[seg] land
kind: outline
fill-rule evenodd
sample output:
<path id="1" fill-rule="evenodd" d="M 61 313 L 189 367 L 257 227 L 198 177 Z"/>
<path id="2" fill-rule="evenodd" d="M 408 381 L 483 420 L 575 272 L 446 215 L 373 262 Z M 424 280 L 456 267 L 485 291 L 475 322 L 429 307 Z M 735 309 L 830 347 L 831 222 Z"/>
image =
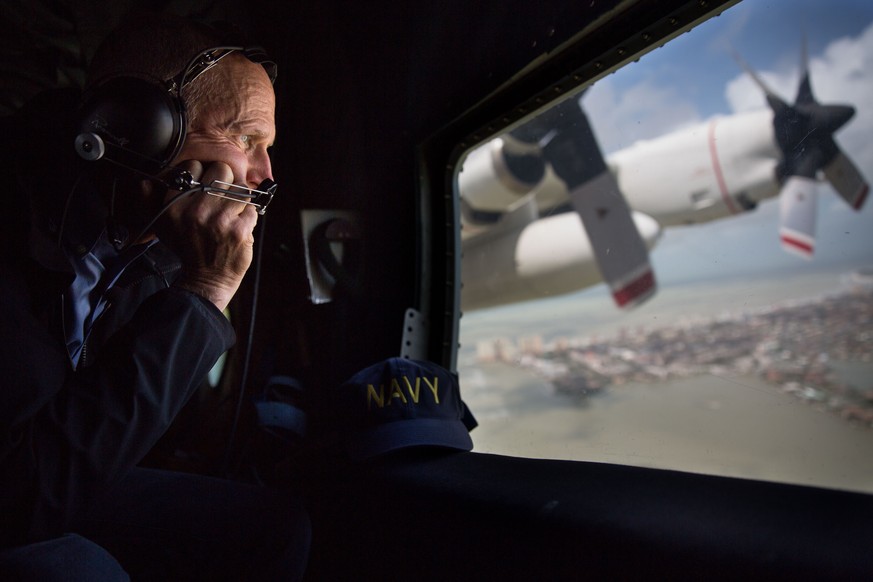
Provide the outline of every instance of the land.
<path id="1" fill-rule="evenodd" d="M 861 286 L 830 295 L 711 318 L 679 319 L 672 324 L 651 328 L 624 329 L 614 336 L 605 337 L 557 338 L 547 343 L 539 336 L 484 342 L 477 346 L 477 359 L 481 362 L 501 362 L 528 369 L 549 380 L 556 392 L 580 404 L 622 385 L 648 385 L 704 375 L 756 377 L 809 405 L 836 415 L 858 425 L 873 429 L 873 288 Z M 865 371 L 852 377 L 845 373 L 846 365 Z"/>

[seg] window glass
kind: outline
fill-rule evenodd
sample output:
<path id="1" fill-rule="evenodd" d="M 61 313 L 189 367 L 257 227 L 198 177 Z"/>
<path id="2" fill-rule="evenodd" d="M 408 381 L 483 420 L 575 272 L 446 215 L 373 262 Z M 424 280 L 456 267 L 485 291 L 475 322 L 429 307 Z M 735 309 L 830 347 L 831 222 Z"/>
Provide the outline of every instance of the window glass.
<path id="1" fill-rule="evenodd" d="M 610 462 L 873 492 L 873 202 L 864 198 L 873 170 L 873 3 L 850 0 L 826 3 L 747 0 L 601 80 L 555 112 L 471 151 L 459 168 L 463 242 L 461 346 L 457 360 L 464 397 L 481 425 L 473 433 L 476 450 L 521 456 Z M 612 183 L 634 211 L 625 214 L 610 196 Z M 643 246 L 624 248 L 632 224 Z"/>

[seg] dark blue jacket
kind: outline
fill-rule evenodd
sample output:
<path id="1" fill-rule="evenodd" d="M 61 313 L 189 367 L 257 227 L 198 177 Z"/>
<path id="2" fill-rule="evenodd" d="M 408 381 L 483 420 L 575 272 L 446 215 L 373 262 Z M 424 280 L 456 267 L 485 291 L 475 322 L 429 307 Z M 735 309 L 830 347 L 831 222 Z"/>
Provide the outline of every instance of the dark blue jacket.
<path id="1" fill-rule="evenodd" d="M 0 548 L 60 534 L 109 487 L 141 460 L 163 433 L 220 356 L 234 341 L 233 328 L 217 308 L 205 299 L 170 285 L 180 266 L 174 254 L 158 243 L 128 268 L 108 295 L 109 305 L 92 330 L 82 361 L 74 371 L 67 354 L 61 322 L 61 295 L 72 280 L 72 269 L 56 243 L 58 218 L 75 179 L 83 169 L 74 159 L 67 117 L 60 117 L 57 106 L 35 105 L 2 126 L 3 158 L 13 191 L 6 194 L 5 213 L 11 218 L 0 242 L 0 466 Z"/>

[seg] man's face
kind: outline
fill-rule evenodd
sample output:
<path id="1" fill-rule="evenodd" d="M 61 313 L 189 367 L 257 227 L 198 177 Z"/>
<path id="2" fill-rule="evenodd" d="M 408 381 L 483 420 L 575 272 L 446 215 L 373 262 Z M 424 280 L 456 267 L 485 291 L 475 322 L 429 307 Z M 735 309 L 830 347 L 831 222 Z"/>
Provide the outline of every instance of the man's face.
<path id="1" fill-rule="evenodd" d="M 230 166 L 235 184 L 256 188 L 265 178 L 273 179 L 267 148 L 272 145 L 275 138 L 275 95 L 269 79 L 263 67 L 238 55 L 230 55 L 213 69 L 219 76 L 214 90 L 205 94 L 199 104 L 197 117 L 190 125 L 184 145 L 174 163 L 190 160 L 200 161 L 205 167 L 211 162 L 223 162 Z"/>

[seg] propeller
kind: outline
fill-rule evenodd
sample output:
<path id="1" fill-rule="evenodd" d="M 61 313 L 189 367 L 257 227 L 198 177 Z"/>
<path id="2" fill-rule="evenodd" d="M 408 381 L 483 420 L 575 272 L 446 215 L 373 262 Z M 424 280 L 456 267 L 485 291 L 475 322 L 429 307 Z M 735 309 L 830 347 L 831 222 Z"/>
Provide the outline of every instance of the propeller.
<path id="1" fill-rule="evenodd" d="M 544 159 L 566 186 L 573 208 L 580 217 L 592 247 L 601 275 L 610 288 L 615 302 L 621 307 L 626 308 L 640 304 L 656 292 L 656 283 L 649 260 L 647 247 L 634 222 L 628 205 L 618 186 L 616 179 L 608 169 L 587 117 L 580 105 L 577 97 L 566 100 L 510 133 L 512 138 L 524 144 L 538 147 Z"/>
<path id="2" fill-rule="evenodd" d="M 857 168 L 834 142 L 833 135 L 853 117 L 855 109 L 848 105 L 823 105 L 815 99 L 811 85 L 805 40 L 802 47 L 802 60 L 801 78 L 794 104 L 790 105 L 769 88 L 756 72 L 735 53 L 735 59 L 764 93 L 768 104 L 774 113 L 773 124 L 775 138 L 783 157 L 777 169 L 777 176 L 782 184 L 780 195 L 780 236 L 784 249 L 811 258 L 815 244 L 816 197 L 815 180 L 820 170 L 837 193 L 855 210 L 861 210 L 869 190 L 869 186 Z"/>

